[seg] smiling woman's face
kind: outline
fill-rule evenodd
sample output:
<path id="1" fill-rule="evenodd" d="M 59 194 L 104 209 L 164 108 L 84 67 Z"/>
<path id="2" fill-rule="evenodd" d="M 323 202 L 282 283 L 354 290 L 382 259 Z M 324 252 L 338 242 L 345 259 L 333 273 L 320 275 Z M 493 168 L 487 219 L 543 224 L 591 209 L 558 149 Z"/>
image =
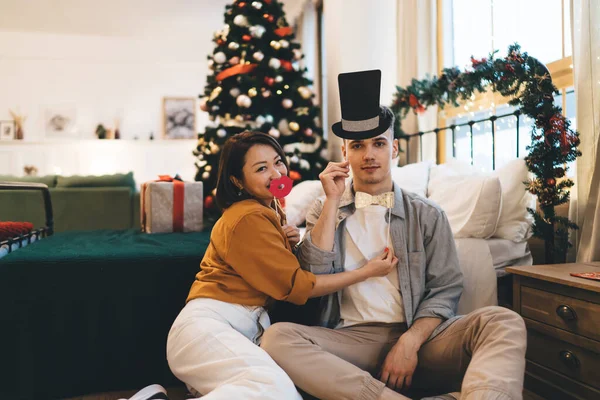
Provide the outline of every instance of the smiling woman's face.
<path id="1" fill-rule="evenodd" d="M 273 194 L 269 190 L 270 184 L 272 180 L 280 178 L 288 173 L 287 169 L 280 155 L 269 145 L 258 144 L 251 147 L 246 153 L 244 165 L 242 169 L 243 176 L 242 183 L 243 187 L 250 195 L 268 206 L 274 198 Z"/>

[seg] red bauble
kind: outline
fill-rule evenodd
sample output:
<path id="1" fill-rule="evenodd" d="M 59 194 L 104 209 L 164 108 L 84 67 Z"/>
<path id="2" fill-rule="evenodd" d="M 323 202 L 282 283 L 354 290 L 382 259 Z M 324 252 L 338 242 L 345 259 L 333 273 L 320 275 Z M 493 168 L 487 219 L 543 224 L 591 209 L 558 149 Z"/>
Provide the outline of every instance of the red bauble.
<path id="1" fill-rule="evenodd" d="M 270 5 L 271 4 L 271 0 L 263 0 L 264 3 Z"/>
<path id="2" fill-rule="evenodd" d="M 289 72 L 293 70 L 293 67 L 291 62 L 286 60 L 280 60 L 280 64 L 283 69 Z"/>
<path id="3" fill-rule="evenodd" d="M 301 176 L 299 172 L 291 170 L 293 171 L 290 171 L 289 176 L 292 180 L 296 181 L 301 179 Z"/>
<path id="4" fill-rule="evenodd" d="M 245 41 L 250 41 L 252 37 L 249 35 L 246 34 L 242 36 L 242 39 Z"/>
<path id="5" fill-rule="evenodd" d="M 241 8 L 245 7 L 246 5 L 246 3 L 244 2 L 240 2 L 239 4 L 238 2 L 238 7 Z"/>
<path id="6" fill-rule="evenodd" d="M 209 195 L 210 196 L 206 196 L 204 200 L 204 207 L 205 209 L 209 209 L 212 208 L 214 201 L 213 196 Z"/>
<path id="7" fill-rule="evenodd" d="M 264 80 L 265 84 L 269 85 L 267 86 L 272 86 L 274 82 L 274 78 L 270 77 L 265 77 Z"/>
<path id="8" fill-rule="evenodd" d="M 225 42 L 221 39 L 218 39 L 217 42 L 218 45 L 221 45 Z"/>
<path id="9" fill-rule="evenodd" d="M 554 186 L 556 184 L 556 180 L 553 178 L 548 178 L 547 181 L 546 181 L 549 186 Z"/>

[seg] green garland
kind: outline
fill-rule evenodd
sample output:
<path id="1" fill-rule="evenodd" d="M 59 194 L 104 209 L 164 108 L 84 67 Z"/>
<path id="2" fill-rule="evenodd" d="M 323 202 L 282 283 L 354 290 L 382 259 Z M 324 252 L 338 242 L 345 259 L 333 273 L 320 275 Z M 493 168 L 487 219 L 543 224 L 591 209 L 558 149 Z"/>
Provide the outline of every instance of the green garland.
<path id="1" fill-rule="evenodd" d="M 536 59 L 521 51 L 519 44 L 509 46 L 507 57 L 495 58 L 496 51 L 487 59 L 478 60 L 471 57 L 472 67 L 462 72 L 458 67 L 445 68 L 440 76 L 422 80 L 413 79 L 412 84 L 405 88 L 398 87 L 391 108 L 397 116 L 394 129 L 397 137 L 408 137 L 401 129 L 401 121 L 412 109 L 416 114 L 425 111 L 426 107 L 437 105 L 441 108 L 448 104 L 459 107 L 459 100 L 466 101 L 477 92 L 484 92 L 489 88 L 505 97 L 511 97 L 509 105 L 519 107 L 520 112 L 534 120 L 535 124 L 532 133 L 532 144 L 526 148 L 530 153 L 525 159 L 528 169 L 536 177 L 525 183 L 526 190 L 537 196 L 540 211 L 528 209 L 534 218 L 533 235 L 544 240 L 546 263 L 565 262 L 567 251 L 572 245 L 569 241 L 569 230 L 579 227 L 567 218 L 556 216 L 555 207 L 569 201 L 570 189 L 574 184 L 573 180 L 564 177 L 568 168 L 566 164 L 573 161 L 582 154 L 577 148 L 580 143 L 579 134 L 571 129 L 569 120 L 562 115 L 562 109 L 554 104 L 554 94 L 557 90 L 546 67 Z"/>

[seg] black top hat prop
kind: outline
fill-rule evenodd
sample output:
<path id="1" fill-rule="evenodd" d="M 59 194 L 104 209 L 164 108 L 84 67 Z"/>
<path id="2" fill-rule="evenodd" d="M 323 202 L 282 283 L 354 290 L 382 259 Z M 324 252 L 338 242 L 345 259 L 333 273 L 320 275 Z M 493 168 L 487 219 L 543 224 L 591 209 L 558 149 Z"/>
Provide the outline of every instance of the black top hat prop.
<path id="1" fill-rule="evenodd" d="M 392 118 L 386 114 L 384 117 L 380 117 L 380 101 L 381 70 L 370 70 L 338 74 L 338 81 L 340 97 L 342 120 L 332 125 L 333 133 L 339 137 L 352 140 L 361 140 L 375 137 L 380 135 L 386 131 L 390 126 L 392 122 Z"/>

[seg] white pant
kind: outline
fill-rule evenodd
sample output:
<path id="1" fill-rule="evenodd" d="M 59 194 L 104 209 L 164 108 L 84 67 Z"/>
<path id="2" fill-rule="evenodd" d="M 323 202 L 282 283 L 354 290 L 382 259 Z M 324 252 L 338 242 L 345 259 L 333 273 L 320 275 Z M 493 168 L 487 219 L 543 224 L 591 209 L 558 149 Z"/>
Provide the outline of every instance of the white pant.
<path id="1" fill-rule="evenodd" d="M 253 307 L 233 304 L 206 298 L 199 298 L 189 302 L 177 317 L 169 333 L 167 343 L 167 359 L 171 370 L 176 377 L 186 384 L 191 391 L 204 400 L 221 399 L 226 400 L 239 399 L 284 400 L 288 399 L 302 400 L 293 383 L 287 375 L 258 344 L 263 332 L 270 324 L 269 317 L 263 307 Z"/>

